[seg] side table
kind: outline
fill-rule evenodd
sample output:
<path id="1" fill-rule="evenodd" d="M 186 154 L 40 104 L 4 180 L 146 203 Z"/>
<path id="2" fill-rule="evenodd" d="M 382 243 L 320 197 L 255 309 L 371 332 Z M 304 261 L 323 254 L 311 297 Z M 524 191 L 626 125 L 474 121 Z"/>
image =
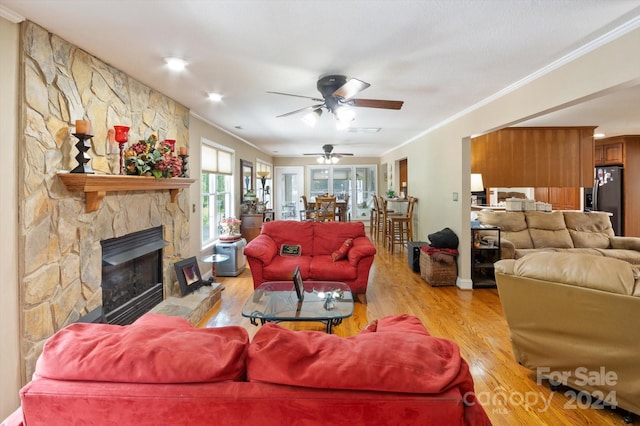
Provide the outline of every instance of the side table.
<path id="1" fill-rule="evenodd" d="M 472 225 L 471 230 L 472 243 L 471 250 L 471 277 L 474 288 L 483 287 L 496 287 L 494 271 L 494 263 L 501 259 L 501 230 L 498 226 L 478 225 Z"/>
<path id="2" fill-rule="evenodd" d="M 212 277 L 208 280 L 211 284 L 215 283 L 216 275 L 216 263 L 224 262 L 230 259 L 229 255 L 219 254 L 213 254 L 202 258 L 201 261 L 207 263 L 212 263 Z"/>

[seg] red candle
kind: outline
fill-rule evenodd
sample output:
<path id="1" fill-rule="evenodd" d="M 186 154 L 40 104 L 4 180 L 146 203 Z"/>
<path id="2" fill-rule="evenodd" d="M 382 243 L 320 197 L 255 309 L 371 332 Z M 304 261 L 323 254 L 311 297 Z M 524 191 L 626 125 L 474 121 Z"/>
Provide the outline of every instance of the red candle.
<path id="1" fill-rule="evenodd" d="M 175 152 L 175 142 L 177 141 L 169 139 L 165 139 L 164 142 L 170 146 L 170 152 L 173 153 Z"/>
<path id="2" fill-rule="evenodd" d="M 127 142 L 128 140 L 128 133 L 130 129 L 128 126 L 116 126 L 118 125 L 114 126 L 115 132 L 115 139 L 118 143 L 123 144 Z"/>

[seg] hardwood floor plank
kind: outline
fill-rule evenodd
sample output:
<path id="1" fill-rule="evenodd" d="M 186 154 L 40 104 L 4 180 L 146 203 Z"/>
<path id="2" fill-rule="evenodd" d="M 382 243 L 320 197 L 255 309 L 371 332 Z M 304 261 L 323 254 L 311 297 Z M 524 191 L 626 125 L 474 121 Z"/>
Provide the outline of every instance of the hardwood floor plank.
<path id="1" fill-rule="evenodd" d="M 475 382 L 476 393 L 494 425 L 621 425 L 621 412 L 608 409 L 587 409 L 577 407 L 570 390 L 551 391 L 547 383 L 537 384 L 535 373 L 519 365 L 514 359 L 507 326 L 497 289 L 461 290 L 455 287 L 432 287 L 421 279 L 420 275 L 409 268 L 406 249 L 397 250 L 393 256 L 378 242 L 374 240 L 378 251 L 370 275 L 366 305 L 356 302 L 353 315 L 334 329 L 334 334 L 345 337 L 353 336 L 369 323 L 384 316 L 407 313 L 419 317 L 432 335 L 453 340 L 459 345 L 462 356 L 468 363 Z M 242 306 L 253 291 L 251 272 L 247 269 L 238 277 L 218 277 L 225 286 L 221 302 L 214 307 L 201 326 L 214 327 L 237 325 L 244 327 L 252 339 L 258 329 L 241 315 Z M 322 323 L 299 323 L 281 323 L 289 329 L 325 331 Z"/>

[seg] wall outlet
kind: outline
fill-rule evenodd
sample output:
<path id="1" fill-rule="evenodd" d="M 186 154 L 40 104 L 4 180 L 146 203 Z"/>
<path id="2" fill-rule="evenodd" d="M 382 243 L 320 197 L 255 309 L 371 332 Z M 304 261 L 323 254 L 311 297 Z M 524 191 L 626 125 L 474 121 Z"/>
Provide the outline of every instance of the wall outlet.
<path id="1" fill-rule="evenodd" d="M 453 201 L 458 201 L 458 192 L 453 192 Z"/>

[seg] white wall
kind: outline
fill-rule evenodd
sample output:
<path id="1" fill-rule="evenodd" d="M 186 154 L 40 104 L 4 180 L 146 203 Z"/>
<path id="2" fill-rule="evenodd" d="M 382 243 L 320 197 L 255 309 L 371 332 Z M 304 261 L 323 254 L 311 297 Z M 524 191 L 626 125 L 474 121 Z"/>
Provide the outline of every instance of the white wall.
<path id="1" fill-rule="evenodd" d="M 2 216 L 0 223 L 0 234 L 2 241 L 0 253 L 0 322 L 0 421 L 6 417 L 19 406 L 20 370 L 19 337 L 19 324 L 18 263 L 16 254 L 18 250 L 18 211 L 17 190 L 18 174 L 17 167 L 18 149 L 17 124 L 18 104 L 17 99 L 18 77 L 18 54 L 19 26 L 0 18 L 0 90 L 0 141 L 2 141 L 2 155 L 0 155 L 0 199 L 3 203 Z"/>
<path id="2" fill-rule="evenodd" d="M 574 103 L 586 97 L 612 90 L 640 84 L 640 57 L 637 52 L 640 41 L 640 28 L 635 30 L 596 49 L 504 96 L 423 135 L 414 141 L 384 155 L 380 162 L 393 164 L 396 159 L 408 158 L 409 180 L 412 194 L 419 199 L 416 207 L 420 220 L 417 227 L 416 236 L 418 240 L 425 240 L 428 234 L 446 227 L 452 228 L 460 238 L 459 285 L 466 286 L 470 285 L 470 254 L 466 247 L 470 246 L 469 218 L 470 214 L 470 197 L 465 195 L 470 193 L 470 137 L 513 124 L 559 107 Z M 458 192 L 458 201 L 453 201 L 453 192 Z"/>

